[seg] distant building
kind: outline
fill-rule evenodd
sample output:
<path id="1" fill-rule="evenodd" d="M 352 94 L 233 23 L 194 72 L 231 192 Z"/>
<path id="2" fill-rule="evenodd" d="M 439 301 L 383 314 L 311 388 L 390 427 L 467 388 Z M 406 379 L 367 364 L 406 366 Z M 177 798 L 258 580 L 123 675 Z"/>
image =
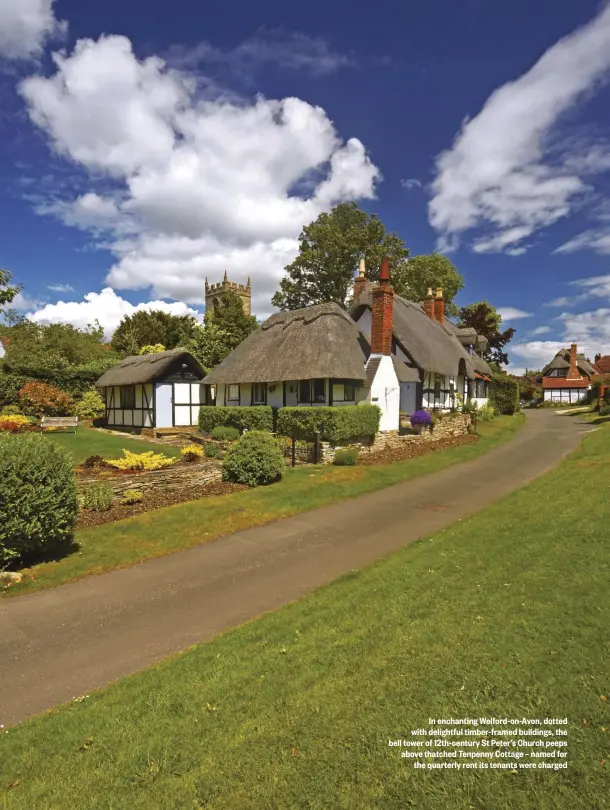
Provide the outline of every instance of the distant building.
<path id="1" fill-rule="evenodd" d="M 593 365 L 595 369 L 598 374 L 610 374 L 610 355 L 603 356 L 600 354 L 595 355 L 595 361 Z"/>
<path id="2" fill-rule="evenodd" d="M 236 293 L 242 300 L 243 304 L 244 312 L 247 316 L 251 316 L 251 282 L 249 277 L 245 286 L 234 282 L 230 282 L 225 270 L 223 281 L 210 285 L 206 278 L 205 285 L 205 305 L 206 309 L 216 306 L 225 294 L 229 291 Z"/>
<path id="3" fill-rule="evenodd" d="M 591 386 L 591 378 L 597 371 L 583 354 L 578 353 L 577 344 L 572 344 L 570 348 L 560 350 L 549 364 L 542 370 L 542 383 L 544 399 L 556 402 L 564 402 L 570 404 L 578 403 L 587 395 L 587 391 Z"/>

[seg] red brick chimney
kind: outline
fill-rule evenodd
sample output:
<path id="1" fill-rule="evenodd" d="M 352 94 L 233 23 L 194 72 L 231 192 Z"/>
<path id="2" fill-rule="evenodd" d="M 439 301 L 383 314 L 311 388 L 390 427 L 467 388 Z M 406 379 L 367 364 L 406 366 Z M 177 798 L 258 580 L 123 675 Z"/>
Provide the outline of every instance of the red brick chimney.
<path id="1" fill-rule="evenodd" d="M 443 292 L 441 288 L 437 288 L 435 297 L 434 302 L 434 316 L 437 321 L 442 324 L 444 323 L 445 313 L 445 304 L 443 296 Z"/>
<path id="2" fill-rule="evenodd" d="M 432 288 L 428 288 L 428 291 L 423 303 L 424 312 L 430 319 L 435 320 L 435 308 L 434 297 L 433 293 Z"/>
<path id="3" fill-rule="evenodd" d="M 379 284 L 372 289 L 372 316 L 371 339 L 371 355 L 391 355 L 392 347 L 393 300 L 394 292 L 389 283 L 389 266 L 388 259 L 384 258 L 381 265 L 379 280 Z"/>
<path id="4" fill-rule="evenodd" d="M 365 262 L 364 258 L 360 258 L 359 272 L 354 282 L 353 293 L 354 300 L 356 300 L 369 285 L 365 272 Z"/>
<path id="5" fill-rule="evenodd" d="M 595 357 L 594 362 L 597 363 L 601 360 L 602 356 L 601 353 L 599 353 L 595 355 Z"/>
<path id="6" fill-rule="evenodd" d="M 577 365 L 577 344 L 573 343 L 570 348 L 570 366 L 566 378 L 568 380 L 573 380 L 582 379 L 582 378 Z"/>

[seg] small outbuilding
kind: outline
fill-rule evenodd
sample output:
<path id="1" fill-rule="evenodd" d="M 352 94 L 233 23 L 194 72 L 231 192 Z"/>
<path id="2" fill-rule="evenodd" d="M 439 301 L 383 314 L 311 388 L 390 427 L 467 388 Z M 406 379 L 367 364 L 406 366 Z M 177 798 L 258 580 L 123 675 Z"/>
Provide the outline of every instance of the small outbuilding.
<path id="1" fill-rule="evenodd" d="M 205 404 L 205 387 L 200 384 L 205 375 L 205 370 L 191 353 L 181 348 L 154 354 L 128 357 L 104 373 L 96 382 L 96 386 L 102 390 L 106 408 L 105 419 L 108 427 L 161 428 L 197 425 L 200 405 Z"/>

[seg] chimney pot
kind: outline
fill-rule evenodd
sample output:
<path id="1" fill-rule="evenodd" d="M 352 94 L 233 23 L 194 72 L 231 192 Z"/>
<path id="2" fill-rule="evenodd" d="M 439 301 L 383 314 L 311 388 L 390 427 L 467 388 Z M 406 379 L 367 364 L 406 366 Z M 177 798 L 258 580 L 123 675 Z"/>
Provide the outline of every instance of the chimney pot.
<path id="1" fill-rule="evenodd" d="M 359 272 L 354 282 L 353 295 L 355 301 L 364 291 L 369 285 L 368 279 L 366 277 L 365 259 L 362 257 L 359 263 Z"/>
<path id="2" fill-rule="evenodd" d="M 430 286 L 423 304 L 424 312 L 431 320 L 435 320 L 435 312 L 434 295 L 433 291 Z"/>

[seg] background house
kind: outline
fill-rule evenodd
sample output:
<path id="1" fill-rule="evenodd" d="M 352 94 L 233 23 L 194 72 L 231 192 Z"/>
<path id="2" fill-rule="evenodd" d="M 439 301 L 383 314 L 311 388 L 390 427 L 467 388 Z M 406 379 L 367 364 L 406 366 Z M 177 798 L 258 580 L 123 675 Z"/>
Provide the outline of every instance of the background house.
<path id="1" fill-rule="evenodd" d="M 597 354 L 594 361 L 593 366 L 597 374 L 610 374 L 610 355 L 605 355 Z"/>
<path id="2" fill-rule="evenodd" d="M 129 357 L 107 371 L 98 379 L 96 386 L 102 389 L 106 407 L 106 424 L 110 427 L 158 428 L 197 425 L 200 405 L 204 403 L 206 389 L 200 384 L 206 372 L 193 355 L 181 348 L 155 354 Z"/>
<path id="3" fill-rule="evenodd" d="M 569 349 L 561 349 L 547 366 L 543 369 L 541 378 L 544 400 L 573 404 L 579 402 L 586 394 L 591 385 L 591 378 L 598 372 L 585 356 L 577 352 L 577 344 L 573 343 Z"/>

